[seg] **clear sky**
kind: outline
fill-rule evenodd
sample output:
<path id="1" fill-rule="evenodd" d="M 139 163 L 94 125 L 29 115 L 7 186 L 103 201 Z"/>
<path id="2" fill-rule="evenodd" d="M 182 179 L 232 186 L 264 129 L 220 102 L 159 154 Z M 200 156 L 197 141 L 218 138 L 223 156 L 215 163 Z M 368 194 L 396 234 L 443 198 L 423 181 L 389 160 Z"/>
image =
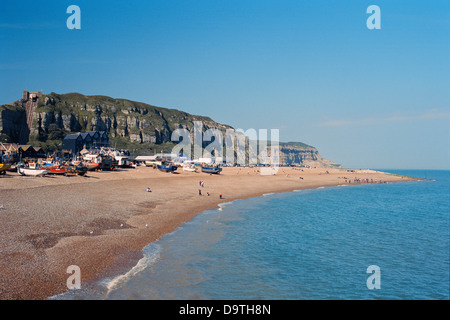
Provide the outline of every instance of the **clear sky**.
<path id="1" fill-rule="evenodd" d="M 406 1 L 356 0 L 352 1 L 290 0 L 194 0 L 96 1 L 90 0 L 2 1 L 0 5 L 0 105 L 20 99 L 22 90 L 64 93 L 77 92 L 87 95 L 103 95 L 133 100 L 207 116 L 236 128 L 280 129 L 280 141 L 300 141 L 317 147 L 322 155 L 347 167 L 363 168 L 450 169 L 450 0 Z M 68 30 L 66 9 L 71 5 L 78 5 L 81 10 L 81 30 Z M 381 12 L 381 30 L 368 30 L 366 22 L 370 15 L 366 11 L 370 5 L 379 5 Z"/>

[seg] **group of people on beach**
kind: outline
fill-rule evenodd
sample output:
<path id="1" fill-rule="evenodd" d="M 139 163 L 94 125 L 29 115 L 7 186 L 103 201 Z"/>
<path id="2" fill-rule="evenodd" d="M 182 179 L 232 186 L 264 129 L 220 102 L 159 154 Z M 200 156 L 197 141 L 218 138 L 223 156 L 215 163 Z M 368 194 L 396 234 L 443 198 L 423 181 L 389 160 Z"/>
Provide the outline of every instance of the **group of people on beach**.
<path id="1" fill-rule="evenodd" d="M 199 181 L 199 186 L 203 188 L 205 185 L 204 186 L 204 181 Z M 198 189 L 198 192 L 199 196 L 202 196 L 203 194 L 201 189 Z M 221 199 L 223 199 L 223 196 L 220 192 L 219 197 Z M 207 196 L 210 196 L 210 193 L 208 192 L 206 192 Z"/>
<path id="2" fill-rule="evenodd" d="M 384 181 L 377 181 L 375 178 L 375 181 L 372 177 L 372 179 L 367 178 L 361 179 L 356 177 L 352 179 L 351 178 L 343 177 L 339 177 L 339 178 L 345 179 L 345 183 L 381 183 Z"/>
<path id="3" fill-rule="evenodd" d="M 199 181 L 199 184 L 203 189 L 204 185 L 204 181 Z M 202 196 L 203 194 L 201 189 L 198 189 L 199 196 Z M 146 190 L 146 192 L 152 192 L 149 186 Z M 221 192 L 219 195 L 219 199 L 223 199 L 223 196 Z M 210 196 L 210 193 L 208 192 L 206 192 L 207 196 Z"/>

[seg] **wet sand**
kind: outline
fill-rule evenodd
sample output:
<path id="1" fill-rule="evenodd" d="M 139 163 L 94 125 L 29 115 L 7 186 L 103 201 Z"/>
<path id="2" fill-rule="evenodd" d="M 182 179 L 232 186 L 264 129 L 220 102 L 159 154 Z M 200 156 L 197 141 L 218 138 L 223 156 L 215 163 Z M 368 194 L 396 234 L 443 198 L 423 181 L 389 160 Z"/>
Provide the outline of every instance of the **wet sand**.
<path id="1" fill-rule="evenodd" d="M 66 271 L 70 265 L 80 266 L 82 283 L 116 275 L 126 272 L 142 257 L 141 250 L 148 244 L 173 231 L 200 212 L 217 207 L 218 203 L 259 196 L 265 193 L 291 191 L 295 190 L 348 184 L 344 178 L 350 178 L 354 185 L 354 179 L 368 179 L 374 183 L 407 181 L 411 178 L 367 170 L 350 173 L 343 169 L 319 169 L 279 168 L 277 175 L 261 175 L 256 168 L 224 168 L 220 175 L 186 172 L 181 169 L 176 174 L 166 173 L 145 167 L 107 172 L 89 172 L 87 177 L 72 176 L 22 177 L 13 172 L 0 177 L 0 299 L 44 299 L 67 291 L 66 281 L 70 275 Z M 203 188 L 199 184 L 200 180 L 204 182 Z M 145 192 L 149 186 L 152 192 Z M 221 193 L 224 199 L 218 198 Z M 199 196 L 199 188 L 203 195 Z"/>

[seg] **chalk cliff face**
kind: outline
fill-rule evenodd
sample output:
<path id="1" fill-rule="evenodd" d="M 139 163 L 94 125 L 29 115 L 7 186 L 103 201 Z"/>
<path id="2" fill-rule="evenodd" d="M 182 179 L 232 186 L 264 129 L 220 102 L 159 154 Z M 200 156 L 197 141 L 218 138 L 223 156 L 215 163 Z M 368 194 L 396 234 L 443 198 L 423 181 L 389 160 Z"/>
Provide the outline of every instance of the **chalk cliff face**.
<path id="1" fill-rule="evenodd" d="M 0 133 L 9 137 L 13 142 L 25 144 L 30 140 L 34 141 L 47 139 L 51 130 L 58 128 L 64 134 L 91 131 L 105 131 L 110 138 L 123 137 L 125 141 L 157 145 L 171 141 L 173 131 L 180 128 L 186 129 L 192 132 L 194 125 L 194 121 L 201 121 L 203 126 L 202 130 L 213 129 L 220 129 L 223 133 L 232 126 L 217 123 L 208 117 L 193 115 L 179 110 L 163 108 L 143 103 L 122 99 L 116 99 L 104 96 L 86 96 L 78 93 L 60 94 L 52 93 L 38 97 L 35 101 L 22 99 L 10 104 L 0 106 Z M 299 143 L 280 144 L 280 159 L 283 164 L 293 165 L 306 164 L 314 166 L 334 166 L 335 164 L 322 158 L 315 148 Z"/>
<path id="2" fill-rule="evenodd" d="M 340 168 L 341 166 L 329 160 L 325 159 L 321 156 L 316 148 L 307 145 L 302 143 L 296 142 L 289 142 L 285 143 L 280 143 L 280 163 L 287 165 L 302 165 L 314 167 L 335 168 Z"/>

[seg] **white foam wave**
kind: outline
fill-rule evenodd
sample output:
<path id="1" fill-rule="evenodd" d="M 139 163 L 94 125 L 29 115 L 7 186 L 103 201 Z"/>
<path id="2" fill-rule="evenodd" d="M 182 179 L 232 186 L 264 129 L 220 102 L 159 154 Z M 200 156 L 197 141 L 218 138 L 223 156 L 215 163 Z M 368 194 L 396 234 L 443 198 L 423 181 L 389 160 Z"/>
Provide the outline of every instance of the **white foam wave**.
<path id="1" fill-rule="evenodd" d="M 106 297 L 114 290 L 119 288 L 132 278 L 152 265 L 159 259 L 161 250 L 161 245 L 153 243 L 144 248 L 143 251 L 144 257 L 140 259 L 136 265 L 132 269 L 126 273 L 118 276 L 112 279 L 105 279 L 102 283 L 107 289 Z"/>
<path id="2" fill-rule="evenodd" d="M 264 197 L 276 194 L 274 193 L 266 193 L 262 195 Z"/>
<path id="3" fill-rule="evenodd" d="M 218 206 L 220 209 L 230 205 L 235 201 L 233 201 L 229 202 L 219 203 Z"/>

